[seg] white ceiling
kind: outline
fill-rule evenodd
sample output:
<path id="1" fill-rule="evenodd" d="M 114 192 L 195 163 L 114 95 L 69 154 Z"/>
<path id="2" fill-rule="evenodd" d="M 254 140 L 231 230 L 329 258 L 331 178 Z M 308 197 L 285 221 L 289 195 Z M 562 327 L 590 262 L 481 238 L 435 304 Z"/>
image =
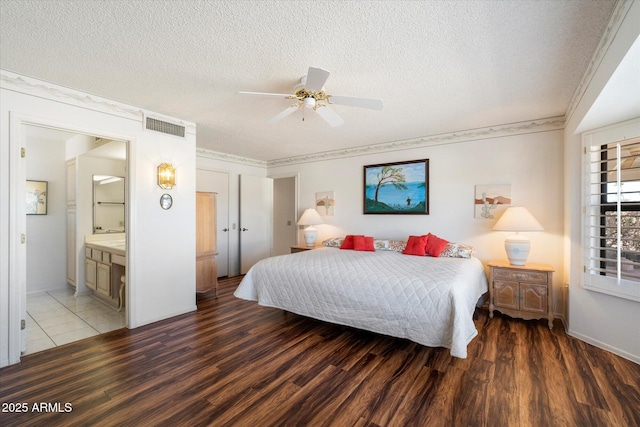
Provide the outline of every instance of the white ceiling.
<path id="1" fill-rule="evenodd" d="M 269 160 L 564 115 L 610 18 L 616 0 L 410 1 L 55 1 L 0 1 L 0 68 L 197 123 L 197 147 L 263 160 Z M 253 98 L 236 95 L 238 91 L 289 93 L 310 65 L 332 71 L 325 88 L 329 94 L 384 99 L 383 112 L 344 106 L 331 106 L 347 123 L 333 129 L 314 113 L 299 111 L 272 126 L 266 122 L 289 105 L 289 100 Z"/>

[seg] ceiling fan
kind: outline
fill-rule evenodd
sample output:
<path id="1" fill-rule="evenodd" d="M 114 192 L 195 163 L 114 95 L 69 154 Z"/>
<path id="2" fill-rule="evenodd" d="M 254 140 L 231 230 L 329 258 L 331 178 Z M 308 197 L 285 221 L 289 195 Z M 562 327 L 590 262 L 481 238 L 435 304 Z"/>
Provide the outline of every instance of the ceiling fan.
<path id="1" fill-rule="evenodd" d="M 328 107 L 329 104 L 344 105 L 366 108 L 377 110 L 382 110 L 383 106 L 382 100 L 375 99 L 329 95 L 324 90 L 324 85 L 330 74 L 330 72 L 321 68 L 309 67 L 307 75 L 302 77 L 299 84 L 295 85 L 293 94 L 283 94 L 239 91 L 238 93 L 244 95 L 268 97 L 279 97 L 286 99 L 295 100 L 295 103 L 269 120 L 268 123 L 274 123 L 283 119 L 302 107 L 312 109 L 332 127 L 340 126 L 345 122 L 338 114 Z"/>

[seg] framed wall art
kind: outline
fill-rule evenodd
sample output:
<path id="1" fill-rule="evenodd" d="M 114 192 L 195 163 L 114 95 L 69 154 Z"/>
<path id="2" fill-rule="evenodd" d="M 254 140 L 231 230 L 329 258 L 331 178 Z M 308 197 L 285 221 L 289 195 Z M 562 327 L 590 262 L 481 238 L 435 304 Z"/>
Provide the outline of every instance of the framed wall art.
<path id="1" fill-rule="evenodd" d="M 474 213 L 474 217 L 478 219 L 493 219 L 498 214 L 504 211 L 511 203 L 511 185 L 507 184 L 505 185 L 476 185 L 475 188 Z"/>
<path id="2" fill-rule="evenodd" d="M 429 159 L 371 165 L 364 166 L 364 214 L 429 214 Z"/>
<path id="3" fill-rule="evenodd" d="M 316 192 L 316 209 L 318 213 L 322 216 L 334 216 L 335 197 L 333 191 L 326 191 L 322 192 Z"/>
<path id="4" fill-rule="evenodd" d="M 38 181 L 26 180 L 26 214 L 31 215 L 47 215 L 47 193 L 48 181 Z"/>

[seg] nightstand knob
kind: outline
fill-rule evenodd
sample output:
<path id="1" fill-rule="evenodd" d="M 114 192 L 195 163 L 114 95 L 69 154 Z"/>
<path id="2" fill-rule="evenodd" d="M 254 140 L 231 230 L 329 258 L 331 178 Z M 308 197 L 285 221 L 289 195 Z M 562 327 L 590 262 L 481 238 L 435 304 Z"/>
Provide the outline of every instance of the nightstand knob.
<path id="1" fill-rule="evenodd" d="M 514 278 L 523 279 L 527 277 L 527 275 L 523 273 L 513 273 L 512 276 Z"/>

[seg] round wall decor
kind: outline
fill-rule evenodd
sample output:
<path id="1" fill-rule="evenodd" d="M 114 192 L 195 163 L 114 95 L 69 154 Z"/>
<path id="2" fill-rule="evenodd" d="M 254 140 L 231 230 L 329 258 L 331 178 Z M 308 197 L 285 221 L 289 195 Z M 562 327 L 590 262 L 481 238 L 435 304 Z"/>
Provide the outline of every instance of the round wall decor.
<path id="1" fill-rule="evenodd" d="M 173 201 L 171 195 L 165 193 L 161 196 L 160 201 L 160 205 L 163 209 L 167 210 L 171 208 L 172 206 Z"/>

